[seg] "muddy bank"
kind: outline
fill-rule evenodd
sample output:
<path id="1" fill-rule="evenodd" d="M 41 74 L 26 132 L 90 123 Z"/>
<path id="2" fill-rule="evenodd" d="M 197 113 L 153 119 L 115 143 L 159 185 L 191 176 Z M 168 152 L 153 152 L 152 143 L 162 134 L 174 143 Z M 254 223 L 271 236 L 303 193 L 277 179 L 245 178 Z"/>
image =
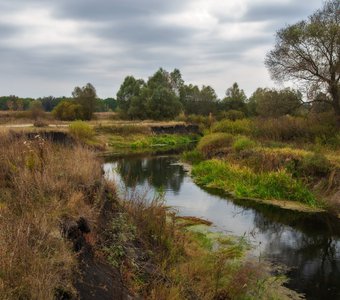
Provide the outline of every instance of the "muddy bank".
<path id="1" fill-rule="evenodd" d="M 10 131 L 10 134 L 15 138 L 24 138 L 28 140 L 34 140 L 38 138 L 42 138 L 42 139 L 55 143 L 63 145 L 73 145 L 75 142 L 74 138 L 70 136 L 67 132 L 59 131 L 44 131 L 26 132 L 24 131 L 20 132 L 14 131 Z"/>
<path id="2" fill-rule="evenodd" d="M 150 126 L 151 132 L 155 134 L 201 134 L 200 130 L 198 125 L 175 125 L 173 126 Z"/>
<path id="3" fill-rule="evenodd" d="M 73 249 L 78 255 L 78 270 L 75 277 L 74 286 L 78 295 L 73 295 L 67 292 L 60 291 L 57 293 L 58 299 L 72 299 L 91 300 L 95 299 L 110 300 L 115 299 L 119 300 L 134 299 L 124 284 L 119 269 L 111 266 L 101 252 L 102 242 L 102 233 L 105 232 L 107 226 L 115 215 L 115 211 L 116 201 L 109 196 L 110 192 L 106 190 L 103 195 L 103 203 L 96 223 L 90 225 L 89 221 L 81 217 L 77 220 L 68 219 L 68 218 L 62 220 L 60 225 L 63 236 L 72 242 Z"/>

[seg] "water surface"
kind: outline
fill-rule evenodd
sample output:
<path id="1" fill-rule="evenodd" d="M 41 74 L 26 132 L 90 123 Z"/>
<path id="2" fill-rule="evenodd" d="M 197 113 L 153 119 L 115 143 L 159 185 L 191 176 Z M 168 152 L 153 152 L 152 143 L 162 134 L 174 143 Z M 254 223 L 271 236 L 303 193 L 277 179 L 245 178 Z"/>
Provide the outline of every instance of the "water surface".
<path id="1" fill-rule="evenodd" d="M 250 240 L 254 247 L 253 254 L 262 259 L 266 259 L 277 264 L 283 265 L 289 268 L 287 275 L 290 279 L 287 286 L 306 295 L 307 299 L 340 299 L 340 231 L 339 224 L 329 216 L 320 214 L 310 214 L 296 213 L 269 206 L 230 200 L 211 190 L 205 190 L 195 184 L 178 162 L 178 158 L 171 156 L 159 156 L 157 157 L 138 157 L 122 158 L 116 161 L 104 164 L 104 170 L 107 177 L 120 183 L 122 191 L 148 193 L 150 197 L 157 191 L 163 190 L 165 194 L 166 204 L 177 209 L 179 215 L 201 217 L 214 223 L 214 230 L 224 231 L 237 236 L 244 236 Z"/>

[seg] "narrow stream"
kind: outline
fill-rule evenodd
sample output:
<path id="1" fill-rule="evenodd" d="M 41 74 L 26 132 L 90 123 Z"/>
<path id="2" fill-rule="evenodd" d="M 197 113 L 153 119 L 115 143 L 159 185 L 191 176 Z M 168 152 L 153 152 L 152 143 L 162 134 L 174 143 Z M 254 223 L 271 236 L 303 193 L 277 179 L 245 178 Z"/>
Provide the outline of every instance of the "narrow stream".
<path id="1" fill-rule="evenodd" d="M 264 258 L 276 264 L 283 265 L 289 268 L 286 274 L 289 278 L 288 287 L 306 295 L 306 299 L 340 299 L 340 227 L 339 222 L 327 215 L 303 214 L 257 204 L 234 201 L 220 195 L 214 191 L 206 190 L 196 185 L 174 156 L 159 156 L 155 157 L 124 158 L 104 164 L 106 177 L 120 183 L 122 190 L 148 192 L 151 196 L 161 189 L 165 192 L 166 204 L 177 209 L 179 215 L 200 217 L 213 222 L 215 230 L 223 231 L 236 236 L 246 236 L 254 246 L 253 254 L 259 257 Z"/>

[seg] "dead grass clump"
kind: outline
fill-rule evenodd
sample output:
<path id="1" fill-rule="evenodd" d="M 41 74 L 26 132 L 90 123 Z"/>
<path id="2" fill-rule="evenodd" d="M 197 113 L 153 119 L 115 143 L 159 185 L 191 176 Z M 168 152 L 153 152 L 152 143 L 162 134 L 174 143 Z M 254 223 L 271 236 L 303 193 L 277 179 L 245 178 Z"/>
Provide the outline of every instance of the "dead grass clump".
<path id="1" fill-rule="evenodd" d="M 38 135 L 32 140 L 28 140 L 22 137 L 14 137 L 4 132 L 0 136 L 0 159 L 2 163 L 0 170 L 0 247 L 1 251 L 0 260 L 0 293 L 3 299 L 53 299 L 58 292 L 63 291 L 73 294 L 72 279 L 76 261 L 70 243 L 61 236 L 60 229 L 60 223 L 63 217 L 77 218 L 81 216 L 89 220 L 94 220 L 96 216 L 96 197 L 100 196 L 102 175 L 100 165 L 92 152 L 79 146 L 73 148 L 54 145 L 44 140 Z"/>

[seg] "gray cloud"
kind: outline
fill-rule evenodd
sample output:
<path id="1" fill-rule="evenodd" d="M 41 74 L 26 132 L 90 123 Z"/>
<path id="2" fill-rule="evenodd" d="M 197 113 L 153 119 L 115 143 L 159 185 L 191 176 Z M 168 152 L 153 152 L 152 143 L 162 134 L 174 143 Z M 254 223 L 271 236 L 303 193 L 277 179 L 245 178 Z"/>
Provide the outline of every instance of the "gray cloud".
<path id="1" fill-rule="evenodd" d="M 304 19 L 322 4 L 321 0 L 302 1 L 294 0 L 274 3 L 269 0 L 258 2 L 242 0 L 246 8 L 243 14 L 234 15 L 224 9 L 224 1 L 214 1 L 215 10 L 211 9 L 211 1 L 207 0 L 168 1 L 150 0 L 60 0 L 56 1 L 32 0 L 13 0 L 0 3 L 0 54 L 1 80 L 0 95 L 16 94 L 20 96 L 69 95 L 74 86 L 91 82 L 96 86 L 99 96 L 106 97 L 114 95 L 125 76 L 129 74 L 146 78 L 160 67 L 171 69 L 177 67 L 182 71 L 184 78 L 198 84 L 211 84 L 221 97 L 228 86 L 237 80 L 249 95 L 256 87 L 272 84 L 263 64 L 264 55 L 273 45 L 275 31 L 286 24 Z M 35 11 L 38 15 L 32 17 Z"/>

